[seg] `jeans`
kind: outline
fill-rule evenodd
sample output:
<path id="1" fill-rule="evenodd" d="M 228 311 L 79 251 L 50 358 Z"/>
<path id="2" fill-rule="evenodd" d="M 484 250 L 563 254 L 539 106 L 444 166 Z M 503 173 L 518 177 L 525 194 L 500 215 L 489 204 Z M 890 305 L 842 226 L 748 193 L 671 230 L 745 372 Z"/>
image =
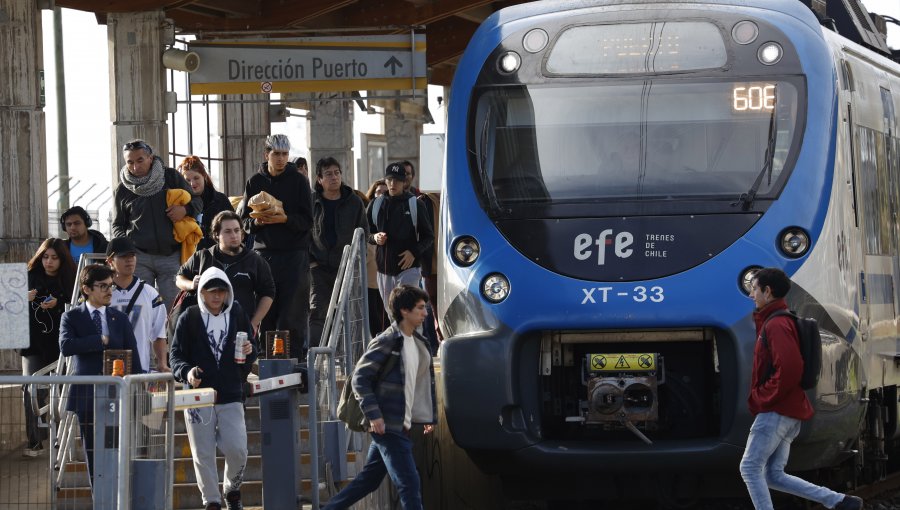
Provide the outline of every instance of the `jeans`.
<path id="1" fill-rule="evenodd" d="M 377 284 L 382 297 L 385 309 L 389 317 L 392 317 L 392 312 L 389 307 L 389 296 L 394 288 L 404 284 L 418 287 L 421 279 L 421 271 L 419 267 L 411 267 L 396 275 L 390 275 L 379 272 L 377 274 Z"/>
<path id="2" fill-rule="evenodd" d="M 331 510 L 346 509 L 378 488 L 386 474 L 389 475 L 399 495 L 403 510 L 419 510 L 423 508 L 420 490 L 420 480 L 413 457 L 411 440 L 404 434 L 387 431 L 384 435 L 370 434 L 372 441 L 369 449 L 365 466 L 353 481 L 328 502 L 324 509 Z"/>
<path id="3" fill-rule="evenodd" d="M 289 330 L 289 356 L 304 362 L 309 343 L 309 307 L 310 281 L 309 258 L 307 250 L 290 251 L 260 250 L 259 254 L 269 265 L 275 282 L 276 292 L 273 304 L 262 323 L 261 332 L 276 330 Z"/>
<path id="4" fill-rule="evenodd" d="M 163 300 L 167 311 L 171 310 L 173 302 L 179 290 L 175 284 L 176 275 L 181 267 L 180 258 L 180 249 L 167 256 L 151 254 L 138 250 L 135 272 L 136 276 L 148 284 L 155 286 Z"/>
<path id="5" fill-rule="evenodd" d="M 773 506 L 769 489 L 773 489 L 817 502 L 828 508 L 833 508 L 843 499 L 843 495 L 827 488 L 818 486 L 799 478 L 785 473 L 784 468 L 788 460 L 791 442 L 796 438 L 800 430 L 801 424 L 799 420 L 771 412 L 757 414 L 751 428 L 744 455 L 740 464 L 740 471 L 746 485 L 755 509 L 760 510 L 772 510 Z"/>
<path id="6" fill-rule="evenodd" d="M 311 283 L 309 300 L 310 312 L 309 326 L 310 330 L 310 341 L 313 346 L 325 345 L 328 342 L 321 342 L 321 338 L 323 331 L 329 305 L 332 294 L 335 289 L 335 283 L 337 275 L 337 269 L 319 265 L 310 269 L 310 277 Z"/>
<path id="7" fill-rule="evenodd" d="M 48 429 L 38 427 L 38 419 L 33 410 L 31 390 L 33 389 L 33 385 L 23 385 L 23 394 L 25 414 L 25 422 L 28 445 L 31 448 L 38 446 L 48 435 Z M 44 362 L 41 355 L 29 355 L 22 357 L 22 375 L 26 376 L 30 376 L 48 364 Z M 48 391 L 45 389 L 38 390 L 37 401 L 38 406 L 46 405 L 48 398 Z"/>

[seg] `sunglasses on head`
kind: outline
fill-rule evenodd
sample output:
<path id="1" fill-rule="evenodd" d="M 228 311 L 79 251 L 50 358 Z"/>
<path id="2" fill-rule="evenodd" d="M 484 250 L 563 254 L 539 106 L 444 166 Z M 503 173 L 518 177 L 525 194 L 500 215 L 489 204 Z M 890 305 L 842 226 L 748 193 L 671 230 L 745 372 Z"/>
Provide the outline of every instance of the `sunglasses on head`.
<path id="1" fill-rule="evenodd" d="M 138 149 L 143 149 L 152 154 L 152 150 L 150 146 L 144 142 L 140 141 L 135 142 L 131 142 L 124 144 L 123 148 L 123 152 L 126 151 L 130 151 Z"/>

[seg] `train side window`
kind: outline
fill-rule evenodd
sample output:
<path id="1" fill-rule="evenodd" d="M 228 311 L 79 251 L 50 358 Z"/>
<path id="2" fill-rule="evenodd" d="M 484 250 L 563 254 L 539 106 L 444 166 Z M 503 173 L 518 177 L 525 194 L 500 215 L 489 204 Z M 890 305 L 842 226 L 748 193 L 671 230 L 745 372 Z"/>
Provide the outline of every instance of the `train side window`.
<path id="1" fill-rule="evenodd" d="M 848 61 L 841 59 L 841 85 L 842 89 L 852 91 L 856 91 L 855 84 L 853 78 L 853 74 L 852 69 Z"/>

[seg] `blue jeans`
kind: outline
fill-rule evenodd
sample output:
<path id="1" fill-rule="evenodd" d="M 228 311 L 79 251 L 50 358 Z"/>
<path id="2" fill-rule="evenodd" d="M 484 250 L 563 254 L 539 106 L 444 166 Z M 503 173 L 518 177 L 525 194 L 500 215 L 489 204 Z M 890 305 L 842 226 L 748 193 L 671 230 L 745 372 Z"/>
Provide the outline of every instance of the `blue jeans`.
<path id="1" fill-rule="evenodd" d="M 785 473 L 784 468 L 788 460 L 791 442 L 796 438 L 800 430 L 801 424 L 799 420 L 771 412 L 757 414 L 751 428 L 744 455 L 740 464 L 740 471 L 756 510 L 773 510 L 769 488 L 817 502 L 828 508 L 833 508 L 842 500 L 844 496 L 827 488 L 815 485 L 802 479 Z"/>
<path id="2" fill-rule="evenodd" d="M 387 473 L 398 492 L 403 510 L 419 510 L 423 508 L 420 491 L 420 480 L 412 453 L 412 442 L 406 435 L 394 432 L 387 432 L 382 435 L 370 434 L 372 441 L 368 453 L 366 463 L 361 472 L 357 474 L 353 481 L 328 502 L 324 509 L 329 510 L 346 509 L 378 488 Z"/>

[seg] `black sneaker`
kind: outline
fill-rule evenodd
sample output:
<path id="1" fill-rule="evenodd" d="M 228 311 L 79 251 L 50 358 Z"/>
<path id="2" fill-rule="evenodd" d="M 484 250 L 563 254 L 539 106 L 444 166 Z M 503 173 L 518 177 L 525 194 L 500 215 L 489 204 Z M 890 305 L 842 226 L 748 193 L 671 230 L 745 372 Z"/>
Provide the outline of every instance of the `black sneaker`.
<path id="1" fill-rule="evenodd" d="M 227 510 L 244 510 L 241 501 L 241 495 L 239 490 L 235 490 L 233 491 L 229 491 L 226 495 L 226 502 Z"/>
<path id="2" fill-rule="evenodd" d="M 834 507 L 834 510 L 863 510 L 863 500 L 856 496 L 849 495 L 845 495 L 843 499 Z"/>
<path id="3" fill-rule="evenodd" d="M 206 505 L 205 510 L 221 510 L 221 504 L 216 502 L 214 502 Z"/>

